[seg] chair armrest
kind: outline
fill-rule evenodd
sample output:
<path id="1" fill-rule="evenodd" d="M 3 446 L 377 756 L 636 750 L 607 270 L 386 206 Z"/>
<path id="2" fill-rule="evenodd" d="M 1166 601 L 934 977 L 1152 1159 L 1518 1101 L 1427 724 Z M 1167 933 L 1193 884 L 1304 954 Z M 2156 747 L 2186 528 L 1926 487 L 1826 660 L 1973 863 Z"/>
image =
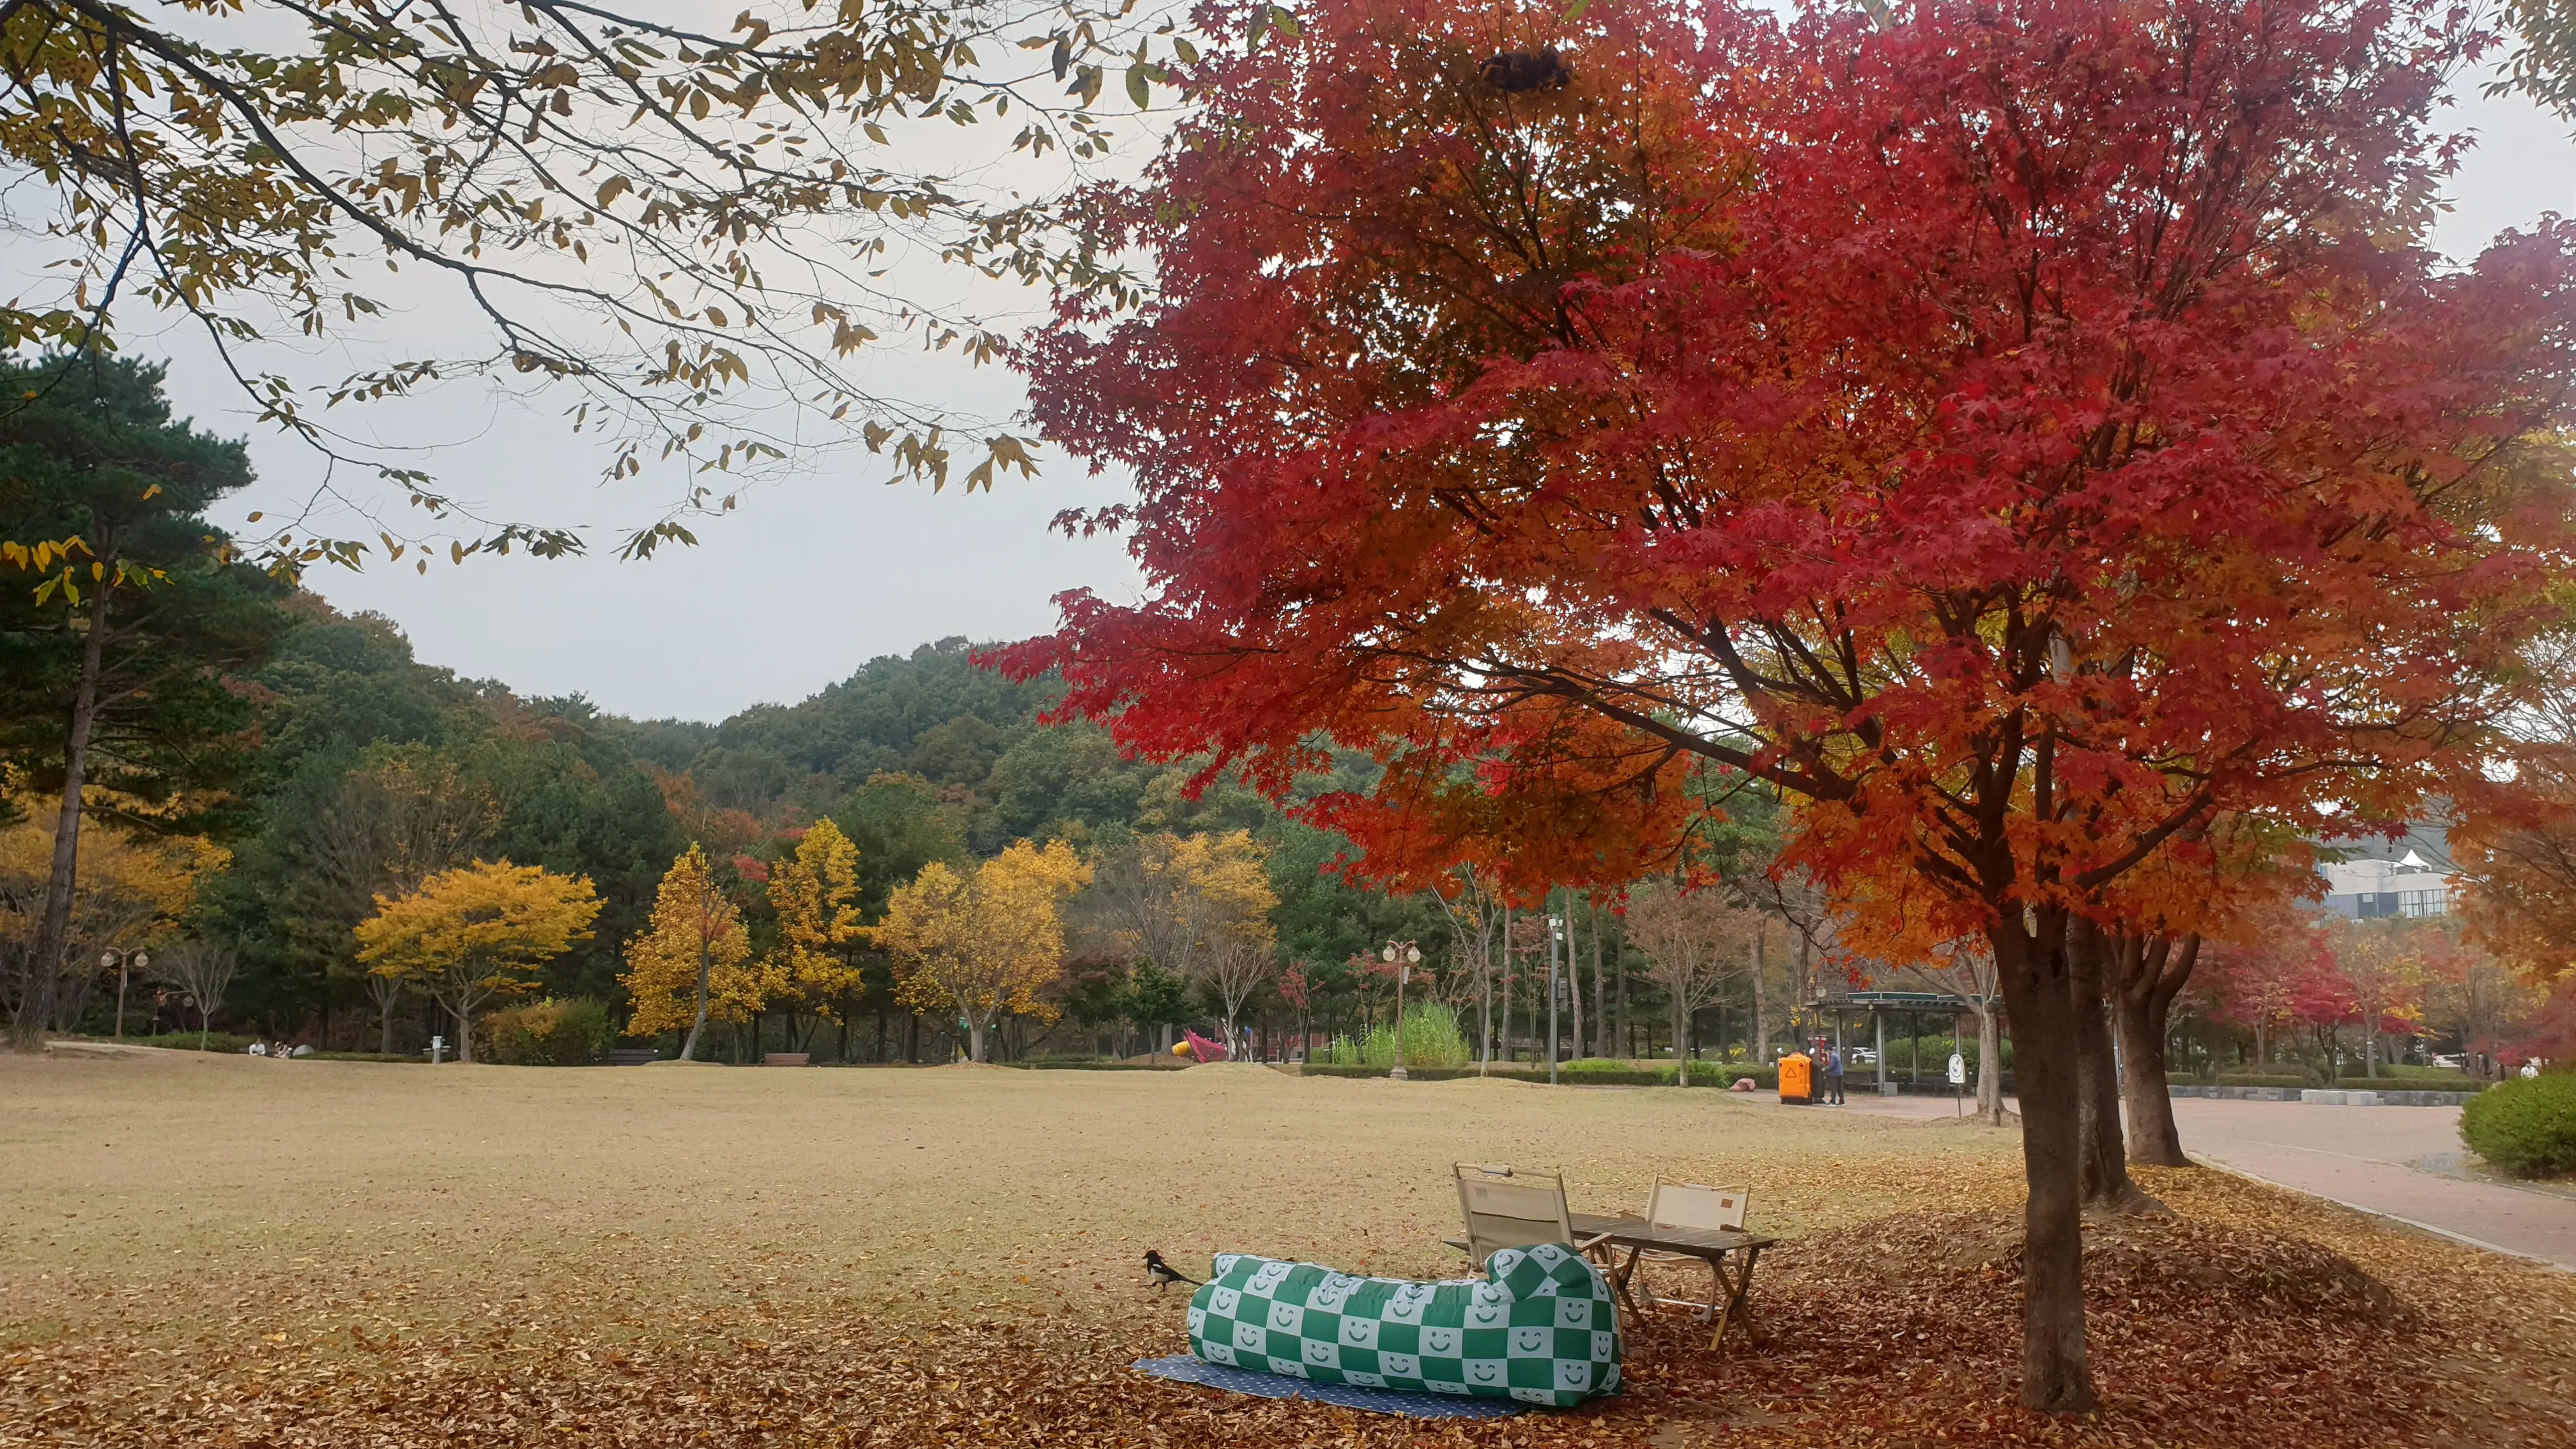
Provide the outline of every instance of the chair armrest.
<path id="1" fill-rule="evenodd" d="M 1615 1233 L 1605 1232 L 1581 1241 L 1575 1245 L 1578 1253 L 1588 1252 L 1592 1249 L 1613 1237 Z"/>

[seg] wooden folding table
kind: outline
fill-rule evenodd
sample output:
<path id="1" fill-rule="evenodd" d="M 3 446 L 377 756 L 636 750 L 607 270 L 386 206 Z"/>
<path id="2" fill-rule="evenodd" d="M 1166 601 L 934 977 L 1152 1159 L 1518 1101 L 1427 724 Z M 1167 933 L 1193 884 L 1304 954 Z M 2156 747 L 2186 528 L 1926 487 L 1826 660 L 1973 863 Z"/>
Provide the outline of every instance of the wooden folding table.
<path id="1" fill-rule="evenodd" d="M 1629 1286 L 1642 1255 L 1648 1251 L 1698 1258 L 1710 1265 L 1717 1287 L 1707 1308 L 1715 1320 L 1709 1348 L 1721 1348 L 1730 1324 L 1740 1321 L 1747 1336 L 1757 1345 L 1763 1341 L 1749 1311 L 1749 1286 L 1761 1251 L 1775 1243 L 1773 1238 L 1736 1229 L 1699 1229 L 1655 1226 L 1638 1217 L 1572 1213 L 1571 1224 L 1584 1238 L 1601 1238 L 1604 1248 L 1628 1250 L 1622 1260 L 1614 1253 L 1609 1276 L 1615 1294 L 1632 1313 L 1640 1311 Z"/>

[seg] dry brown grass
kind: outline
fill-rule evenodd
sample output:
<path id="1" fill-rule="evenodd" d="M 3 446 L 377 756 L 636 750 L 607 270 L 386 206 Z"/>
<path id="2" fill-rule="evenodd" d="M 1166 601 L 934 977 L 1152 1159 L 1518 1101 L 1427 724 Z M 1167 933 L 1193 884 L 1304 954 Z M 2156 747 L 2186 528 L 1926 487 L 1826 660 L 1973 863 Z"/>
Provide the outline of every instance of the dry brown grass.
<path id="1" fill-rule="evenodd" d="M 88 1323 L 138 1293 L 167 1329 L 233 1313 L 269 1275 L 331 1282 L 436 1316 L 510 1298 L 641 1292 L 660 1302 L 756 1296 L 895 1304 L 962 1278 L 978 1301 L 1040 1300 L 1134 1279 L 1145 1246 L 1186 1264 L 1224 1249 L 1253 1249 L 1415 1274 L 1456 1268 L 1437 1238 L 1456 1229 L 1450 1161 L 1504 1161 L 1565 1171 L 1578 1209 L 1634 1207 L 1656 1173 L 1760 1184 L 1762 1221 L 1798 1230 L 1885 1213 L 1965 1178 L 1986 1195 L 2010 1190 L 2011 1146 L 1974 1133 L 1923 1131 L 1870 1118 L 1802 1119 L 1717 1091 L 1547 1090 L 1520 1083 L 1303 1080 L 1253 1066 L 1151 1074 L 957 1069 L 776 1071 L 670 1066 L 628 1070 L 440 1069 L 158 1053 L 132 1061 L 0 1059 L 0 1093 L 12 1104 L 0 1149 L 0 1264 L 16 1339 Z"/>
<path id="2" fill-rule="evenodd" d="M 1990 1251 L 1926 1255 L 1919 1238 L 1955 1214 L 1965 1242 L 2018 1199 L 2017 1142 L 1980 1129 L 1796 1111 L 1722 1092 L 1297 1079 L 1250 1066 L 1163 1073 L 679 1068 L 579 1071 L 271 1062 L 175 1053 L 122 1061 L 0 1060 L 0 1443 L 466 1443 L 1541 1443 L 1930 1442 L 1930 1435 L 2038 1442 L 2254 1442 L 2269 1410 L 2198 1420 L 2188 1407 L 2233 1351 L 2196 1345 L 2233 1325 L 2297 1353 L 2238 1358 L 2237 1400 L 2345 1392 L 2291 1373 L 2322 1354 L 2393 1387 L 2294 1443 L 2512 1442 L 2527 1422 L 2566 1423 L 2576 1292 L 2555 1278 L 2202 1173 L 2160 1184 L 2191 1224 L 2190 1252 L 2240 1255 L 2253 1276 L 2336 1253 L 2371 1270 L 2406 1310 L 2378 1320 L 2290 1306 L 2266 1320 L 2258 1287 L 2141 1273 L 2154 1253 L 2127 1245 L 2095 1310 L 2111 1410 L 2090 1424 L 2045 1424 L 2001 1407 L 2010 1390 L 2011 1265 Z M 1136 1263 L 1149 1245 L 1185 1265 L 1237 1248 L 1404 1275 L 1455 1272 L 1447 1163 L 1464 1158 L 1563 1169 L 1579 1209 L 1635 1206 L 1655 1173 L 1756 1184 L 1756 1227 L 1812 1240 L 1783 1250 L 1756 1290 L 1775 1345 L 1711 1361 L 1676 1320 L 1634 1334 L 1632 1394 L 1584 1413 L 1433 1428 L 1299 1404 L 1260 1404 L 1136 1378 L 1126 1361 L 1180 1348 L 1181 1296 L 1146 1293 Z M 2509 1332 L 2460 1331 L 2468 1297 L 2516 1304 Z M 2441 1372 L 2473 1386 L 2449 1411 L 2424 1398 Z"/>

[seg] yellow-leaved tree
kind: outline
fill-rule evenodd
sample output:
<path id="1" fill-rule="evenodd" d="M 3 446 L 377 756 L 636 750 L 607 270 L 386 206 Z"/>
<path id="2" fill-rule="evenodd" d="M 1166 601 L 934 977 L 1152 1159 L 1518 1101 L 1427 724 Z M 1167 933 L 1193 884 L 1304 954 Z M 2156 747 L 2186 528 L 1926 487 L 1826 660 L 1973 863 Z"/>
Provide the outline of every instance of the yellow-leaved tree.
<path id="1" fill-rule="evenodd" d="M 1104 846 L 1099 857 L 1096 882 L 1088 900 L 1124 952 L 1173 976 L 1201 982 L 1221 1003 L 1228 1042 L 1232 1041 L 1243 1003 L 1270 976 L 1275 965 L 1276 931 L 1269 916 L 1280 905 L 1267 872 L 1268 849 L 1242 830 L 1227 833 L 1151 834 Z"/>
<path id="2" fill-rule="evenodd" d="M 851 950 L 867 936 L 858 912 L 858 849 L 832 821 L 825 818 L 806 830 L 793 855 L 773 866 L 767 893 L 778 919 L 778 940 L 769 957 L 769 1004 L 785 1008 L 790 1050 L 804 1050 L 803 1036 L 813 1018 L 839 1022 L 847 1000 L 864 984 Z M 800 1013 L 809 1013 L 808 1025 L 800 1030 Z"/>
<path id="3" fill-rule="evenodd" d="M 1172 843 L 1169 861 L 1188 881 L 1180 904 L 1185 923 L 1196 939 L 1198 974 L 1222 1006 L 1226 1040 L 1232 1049 L 1242 1005 L 1273 971 L 1277 937 L 1269 916 L 1280 905 L 1267 871 L 1267 849 L 1243 830 L 1223 834 L 1197 833 Z"/>
<path id="4" fill-rule="evenodd" d="M 738 978 L 751 949 L 736 904 L 717 886 L 703 850 L 693 843 L 674 863 L 661 882 L 649 927 L 629 943 L 626 952 L 628 970 L 619 978 L 630 994 L 634 1010 L 625 1034 L 644 1037 L 668 1030 L 687 1029 L 679 1060 L 691 1061 L 708 1019 L 711 999 Z"/>
<path id="5" fill-rule="evenodd" d="M 1063 903 L 1089 880 L 1090 871 L 1067 845 L 1057 841 L 1040 848 L 1021 840 L 965 876 L 937 861 L 924 866 L 914 881 L 895 890 L 874 939 L 897 960 L 899 998 L 917 1010 L 956 1010 L 968 1027 L 970 1059 L 987 1061 L 990 1029 L 1003 1010 L 1049 1022 L 1057 1013 L 1037 993 L 1060 974 L 1064 948 Z"/>
<path id="6" fill-rule="evenodd" d="M 178 920 L 195 900 L 200 883 L 227 868 L 230 853 L 200 837 L 101 831 L 86 832 L 80 840 L 60 967 L 48 993 L 38 971 L 36 943 L 55 856 L 58 803 L 46 797 L 29 796 L 25 820 L 0 829 L 0 999 L 51 1001 L 52 1024 L 80 1021 L 96 989 L 116 990 L 117 974 L 101 968 L 101 952 L 147 946 L 156 952 L 176 933 Z"/>
<path id="7" fill-rule="evenodd" d="M 460 1062 L 473 1061 L 471 1024 L 474 1013 L 493 998 L 524 992 L 539 984 L 532 976 L 542 965 L 587 938 L 601 904 L 588 877 L 558 875 L 539 867 L 517 867 L 506 861 L 475 863 L 426 877 L 418 889 L 396 898 L 377 896 L 378 913 L 355 928 L 359 961 L 371 971 L 410 977 L 456 1020 Z"/>

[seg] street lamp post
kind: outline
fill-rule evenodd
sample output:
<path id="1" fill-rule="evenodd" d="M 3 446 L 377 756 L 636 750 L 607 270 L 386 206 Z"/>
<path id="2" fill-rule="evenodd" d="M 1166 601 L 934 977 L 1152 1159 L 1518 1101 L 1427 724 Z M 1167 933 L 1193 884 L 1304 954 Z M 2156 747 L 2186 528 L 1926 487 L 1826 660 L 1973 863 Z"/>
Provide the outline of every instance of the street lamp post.
<path id="1" fill-rule="evenodd" d="M 1391 1080 L 1409 1080 L 1404 1060 L 1404 1014 L 1403 1010 L 1404 990 L 1409 978 L 1410 969 L 1421 960 L 1421 954 L 1415 942 L 1390 940 L 1383 949 L 1382 960 L 1395 968 L 1398 990 L 1393 1034 L 1393 1060 L 1390 1072 Z"/>
<path id="2" fill-rule="evenodd" d="M 118 1040 L 122 1040 L 130 975 L 133 970 L 148 970 L 149 962 L 148 952 L 141 948 L 108 948 L 102 954 L 100 962 L 102 969 L 115 968 L 119 973 L 118 999 L 114 1037 Z"/>

